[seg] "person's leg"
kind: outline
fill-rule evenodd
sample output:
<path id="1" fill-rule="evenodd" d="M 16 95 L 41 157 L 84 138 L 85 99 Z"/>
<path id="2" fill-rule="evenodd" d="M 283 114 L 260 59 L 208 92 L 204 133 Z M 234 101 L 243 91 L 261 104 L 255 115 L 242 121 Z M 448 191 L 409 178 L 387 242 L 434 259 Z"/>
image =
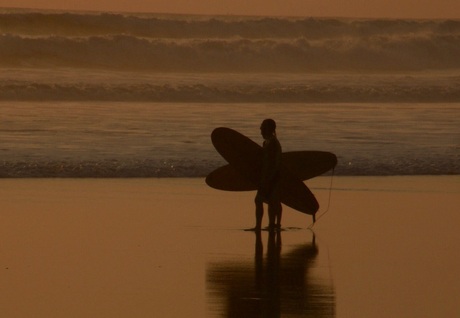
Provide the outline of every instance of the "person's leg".
<path id="1" fill-rule="evenodd" d="M 260 230 L 261 228 L 264 211 L 263 206 L 263 201 L 260 195 L 258 193 L 255 198 L 255 211 L 256 223 L 255 230 Z"/>
<path id="2" fill-rule="evenodd" d="M 281 224 L 282 208 L 281 202 L 278 200 L 271 200 L 268 207 L 269 221 L 269 227 L 272 228 L 281 228 Z"/>
<path id="3" fill-rule="evenodd" d="M 277 210 L 276 221 L 276 226 L 279 228 L 281 228 L 282 210 L 282 205 L 280 201 L 279 201 L 275 204 L 277 205 L 276 212 Z"/>
<path id="4" fill-rule="evenodd" d="M 271 194 L 270 205 L 271 206 L 273 222 L 272 223 L 275 228 L 280 229 L 281 227 L 282 210 L 281 197 L 280 192 L 281 194 L 280 184 L 278 180 L 273 186 L 273 190 Z"/>

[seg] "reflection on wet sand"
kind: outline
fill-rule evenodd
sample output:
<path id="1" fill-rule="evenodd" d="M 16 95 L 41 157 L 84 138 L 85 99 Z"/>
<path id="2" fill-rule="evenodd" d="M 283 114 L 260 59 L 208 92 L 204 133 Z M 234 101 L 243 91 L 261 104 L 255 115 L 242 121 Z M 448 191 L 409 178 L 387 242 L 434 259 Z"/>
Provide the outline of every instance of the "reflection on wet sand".
<path id="1" fill-rule="evenodd" d="M 230 261 L 211 264 L 208 266 L 207 275 L 208 290 L 214 304 L 219 303 L 223 304 L 223 317 L 280 317 L 284 316 L 297 317 L 335 317 L 335 298 L 334 289 L 330 281 L 315 277 L 311 271 L 318 253 L 314 235 L 311 242 L 297 247 L 287 253 L 282 254 L 281 232 L 270 232 L 268 236 L 267 249 L 265 257 L 263 249 L 262 236 L 260 232 L 256 232 L 255 255 L 255 262 Z"/>

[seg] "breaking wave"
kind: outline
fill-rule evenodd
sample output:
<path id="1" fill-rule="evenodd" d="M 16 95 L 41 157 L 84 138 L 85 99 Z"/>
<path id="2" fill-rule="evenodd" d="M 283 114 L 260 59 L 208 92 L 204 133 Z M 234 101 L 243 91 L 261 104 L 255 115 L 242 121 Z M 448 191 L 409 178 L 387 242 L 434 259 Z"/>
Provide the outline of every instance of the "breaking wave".
<path id="1" fill-rule="evenodd" d="M 55 79 L 45 75 L 41 78 L 28 79 L 22 78 L 0 78 L 0 100 L 21 101 L 38 101 L 42 100 L 67 101 L 135 101 L 158 102 L 239 102 L 243 103 L 262 102 L 408 102 L 460 102 L 460 77 L 456 75 L 396 76 L 358 76 L 346 75 L 310 77 L 299 78 L 279 75 L 260 77 L 256 80 L 244 75 L 221 77 L 192 76 L 176 74 L 173 78 L 165 79 L 154 77 L 138 79 L 135 74 L 121 81 L 112 75 L 105 75 L 99 80 L 86 80 L 96 76 L 90 72 L 80 74 L 77 80 Z M 17 73 L 22 71 L 10 70 Z"/>
<path id="2" fill-rule="evenodd" d="M 395 35 L 428 33 L 441 34 L 460 33 L 460 20 L 428 20 L 352 19 L 316 18 L 246 17 L 228 16 L 200 16 L 144 14 L 84 13 L 35 11 L 7 9 L 2 9 L 0 13 L 0 28 L 5 33 L 29 35 L 41 35 L 52 34 L 66 36 L 81 36 L 115 34 L 125 34 L 137 37 L 162 38 L 229 38 L 233 37 L 252 38 L 295 38 L 304 37 L 314 39 L 349 37 L 367 37 L 377 35 Z"/>
<path id="3" fill-rule="evenodd" d="M 48 36 L 44 37 L 26 37 L 18 35 L 4 34 L 0 36 L 0 67 L 83 67 L 128 70 L 143 70 L 167 72 L 288 72 L 339 71 L 408 71 L 460 69 L 460 35 L 410 35 L 397 37 L 375 36 L 368 38 L 345 38 L 319 41 L 306 38 L 288 39 L 248 39 L 244 38 L 226 39 L 147 39 L 124 35 L 77 37 Z"/>
<path id="4" fill-rule="evenodd" d="M 12 12 L 0 12 L 0 67 L 81 67 L 172 72 L 297 72 L 320 71 L 406 71 L 460 69 L 460 20 L 375 20 L 263 18 L 162 16 L 143 15 Z"/>

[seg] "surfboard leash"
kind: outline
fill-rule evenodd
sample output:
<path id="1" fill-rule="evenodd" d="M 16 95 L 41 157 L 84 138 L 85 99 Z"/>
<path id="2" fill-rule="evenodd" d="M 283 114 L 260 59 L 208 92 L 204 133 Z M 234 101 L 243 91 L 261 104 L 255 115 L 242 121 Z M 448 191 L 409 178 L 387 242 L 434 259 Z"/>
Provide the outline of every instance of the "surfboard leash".
<path id="1" fill-rule="evenodd" d="M 314 225 L 329 211 L 331 200 L 332 191 L 333 181 L 335 170 L 335 166 L 332 170 L 332 172 L 330 182 L 329 193 L 328 204 L 326 210 L 317 217 L 314 222 L 309 225 L 308 228 L 309 229 L 313 229 Z"/>

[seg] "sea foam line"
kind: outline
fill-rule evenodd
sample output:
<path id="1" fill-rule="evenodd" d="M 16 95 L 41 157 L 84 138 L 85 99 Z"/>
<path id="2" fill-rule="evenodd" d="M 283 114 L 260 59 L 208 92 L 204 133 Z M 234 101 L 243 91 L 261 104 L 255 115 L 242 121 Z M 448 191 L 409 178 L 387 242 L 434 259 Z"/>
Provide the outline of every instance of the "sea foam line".
<path id="1" fill-rule="evenodd" d="M 305 103 L 316 102 L 460 102 L 460 81 L 455 79 L 437 82 L 426 82 L 408 79 L 403 81 L 381 83 L 377 82 L 371 83 L 364 81 L 358 84 L 347 82 L 345 77 L 343 82 L 318 82 L 306 80 L 302 83 L 289 83 L 281 81 L 277 83 L 245 83 L 241 82 L 225 83 L 204 83 L 198 81 L 194 84 L 176 84 L 170 83 L 156 84 L 147 82 L 133 83 L 88 83 L 76 82 L 60 83 L 43 81 L 11 80 L 4 79 L 0 81 L 0 100 L 9 101 L 41 101 L 45 100 L 62 101 L 123 101 L 176 102 L 241 102 L 245 103 L 256 102 L 301 102 Z"/>

